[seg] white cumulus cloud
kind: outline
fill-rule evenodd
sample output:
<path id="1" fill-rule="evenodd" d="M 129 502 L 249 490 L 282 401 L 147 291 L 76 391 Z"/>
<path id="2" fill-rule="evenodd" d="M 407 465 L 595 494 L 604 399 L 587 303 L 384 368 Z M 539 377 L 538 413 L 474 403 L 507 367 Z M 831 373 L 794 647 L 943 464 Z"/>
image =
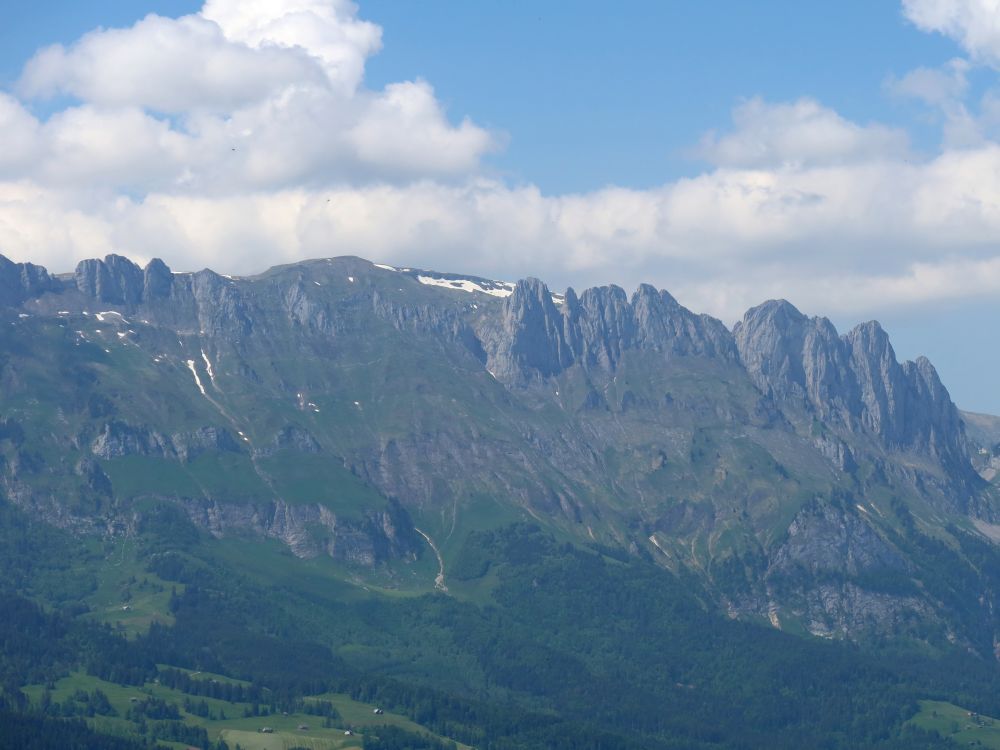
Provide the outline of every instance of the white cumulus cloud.
<path id="1" fill-rule="evenodd" d="M 255 48 L 227 39 L 218 24 L 197 15 L 174 19 L 150 15 L 130 28 L 93 31 L 68 48 L 58 44 L 41 50 L 27 64 L 19 83 L 19 91 L 29 97 L 46 97 L 65 94 L 90 103 L 109 106 L 138 106 L 165 113 L 181 113 L 200 108 L 223 112 L 260 100 L 296 83 L 322 84 L 326 76 L 318 63 L 301 49 L 272 47 Z"/>
<path id="2" fill-rule="evenodd" d="M 363 76 L 365 60 L 381 47 L 381 30 L 377 25 L 357 19 L 357 6 L 349 0 L 208 0 L 201 12 L 201 16 L 216 23 L 230 41 L 244 43 L 257 50 L 282 49 L 287 50 L 302 49 L 322 65 L 330 82 L 343 92 L 350 93 L 356 89 Z"/>
<path id="3" fill-rule="evenodd" d="M 23 175 L 44 184 L 59 185 L 84 181 L 90 169 L 95 184 L 137 192 L 163 190 L 223 192 L 242 189 L 284 188 L 293 185 L 442 177 L 470 174 L 495 144 L 495 136 L 466 119 L 453 125 L 427 82 L 403 80 L 376 91 L 362 87 L 365 60 L 381 47 L 381 28 L 358 18 L 355 4 L 342 0 L 209 0 L 199 13 L 175 19 L 151 14 L 127 29 L 97 29 L 67 47 L 56 45 L 40 50 L 26 64 L 15 91 L 27 102 L 64 94 L 76 102 L 40 125 L 10 97 L 0 105 L 0 126 L 24 138 L 30 129 L 40 130 L 38 165 Z"/>
<path id="4" fill-rule="evenodd" d="M 996 0 L 902 0 L 903 12 L 910 21 L 923 31 L 941 33 L 955 40 L 975 59 L 1000 68 L 1000 3 Z"/>
<path id="5" fill-rule="evenodd" d="M 712 163 L 722 166 L 751 167 L 772 167 L 784 165 L 836 164 L 856 161 L 898 157 L 907 151 L 908 138 L 905 132 L 877 124 L 862 126 L 845 119 L 836 112 L 809 98 L 803 98 L 791 103 L 772 104 L 756 97 L 740 105 L 734 112 L 734 130 L 721 135 L 712 132 L 703 138 L 697 153 Z"/>

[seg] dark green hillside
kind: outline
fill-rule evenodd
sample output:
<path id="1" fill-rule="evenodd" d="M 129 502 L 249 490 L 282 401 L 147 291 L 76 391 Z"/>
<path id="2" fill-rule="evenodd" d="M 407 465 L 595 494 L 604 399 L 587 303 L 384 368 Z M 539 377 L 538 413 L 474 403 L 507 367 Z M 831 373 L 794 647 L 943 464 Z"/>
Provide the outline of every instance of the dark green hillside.
<path id="1" fill-rule="evenodd" d="M 535 526 L 518 525 L 471 535 L 457 557 L 466 565 L 453 573 L 468 587 L 489 586 L 484 607 L 441 594 L 393 597 L 335 584 L 335 570 L 318 568 L 296 580 L 285 575 L 280 547 L 256 547 L 264 565 L 249 574 L 211 540 L 195 539 L 185 550 L 151 554 L 148 571 L 184 591 L 169 598 L 174 625 L 153 625 L 147 633 L 126 641 L 85 613 L 45 611 L 22 596 L 28 592 L 44 599 L 51 565 L 29 566 L 30 555 L 10 554 L 5 565 L 21 572 L 19 590 L 5 595 L 2 638 L 6 702 L 25 718 L 8 717 L 12 727 L 79 716 L 96 728 L 138 741 L 179 736 L 196 745 L 240 732 L 244 714 L 307 716 L 311 696 L 346 696 L 408 718 L 433 735 L 484 748 L 603 747 L 722 748 L 753 747 L 942 747 L 940 740 L 903 725 L 917 711 L 917 700 L 944 700 L 992 715 L 1000 713 L 995 669 L 957 651 L 944 658 L 866 650 L 844 644 L 805 640 L 756 625 L 731 621 L 711 611 L 689 580 L 676 579 L 642 560 L 619 560 L 559 542 Z M 117 685 L 152 691 L 162 699 L 161 718 L 140 720 L 133 704 L 106 716 L 60 697 L 73 689 L 119 696 Z M 25 549 L 37 533 L 21 514 L 7 508 L 3 528 L 9 547 Z M 75 566 L 99 576 L 105 562 L 61 539 Z M 142 548 L 155 551 L 170 522 L 166 520 Z M 399 741 L 402 734 L 372 732 L 370 743 Z M 213 682 L 193 680 L 177 670 L 218 675 Z M 61 676 L 81 675 L 64 684 Z"/>

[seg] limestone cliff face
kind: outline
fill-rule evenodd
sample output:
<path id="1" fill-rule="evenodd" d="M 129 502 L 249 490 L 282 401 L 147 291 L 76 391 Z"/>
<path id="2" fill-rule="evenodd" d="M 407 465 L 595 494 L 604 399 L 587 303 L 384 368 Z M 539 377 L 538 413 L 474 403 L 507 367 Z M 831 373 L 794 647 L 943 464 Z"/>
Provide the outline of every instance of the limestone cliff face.
<path id="1" fill-rule="evenodd" d="M 0 307 L 14 307 L 20 305 L 26 300 L 39 296 L 45 292 L 56 291 L 60 289 L 60 285 L 58 281 L 50 276 L 45 268 L 29 263 L 15 263 L 0 255 Z"/>
<path id="2" fill-rule="evenodd" d="M 940 603 L 924 598 L 909 578 L 917 573 L 905 556 L 866 521 L 864 510 L 811 503 L 800 511 L 789 526 L 782 542 L 768 552 L 756 586 L 750 591 L 730 597 L 730 611 L 767 618 L 777 627 L 784 627 L 794 621 L 814 635 L 825 637 L 850 637 L 865 634 L 883 637 L 905 629 L 908 623 L 918 621 L 938 627 L 947 622 L 947 612 Z M 872 578 L 895 582 L 895 586 L 872 587 L 866 583 Z"/>
<path id="3" fill-rule="evenodd" d="M 970 463 L 966 441 L 959 413 L 928 359 L 898 363 L 888 336 L 877 322 L 862 323 L 841 337 L 827 319 L 806 317 L 785 301 L 772 301 L 750 310 L 735 327 L 734 334 L 742 363 L 757 387 L 775 399 L 801 401 L 820 419 L 845 432 L 864 431 L 889 451 L 912 451 L 937 460 L 960 481 L 968 480 Z"/>
<path id="4" fill-rule="evenodd" d="M 247 535 L 276 539 L 284 543 L 296 557 L 312 558 L 322 555 L 344 562 L 367 567 L 393 559 L 414 559 L 422 546 L 406 512 L 396 503 L 383 510 L 366 512 L 361 519 L 347 519 L 340 517 L 322 504 L 292 505 L 280 500 L 265 504 L 222 503 L 202 498 L 188 498 L 180 501 L 193 523 L 218 538 Z"/>
<path id="5" fill-rule="evenodd" d="M 499 381 L 508 382 L 534 377 L 548 377 L 561 371 L 573 361 L 573 353 L 565 334 L 563 316 L 553 302 L 547 287 L 537 279 L 527 279 L 518 282 L 513 292 L 503 303 L 498 319 L 485 326 L 481 334 L 488 356 L 487 367 Z M 570 329 L 570 336 L 576 332 Z"/>
<path id="6" fill-rule="evenodd" d="M 647 284 L 642 284 L 632 297 L 631 306 L 636 322 L 635 345 L 640 348 L 678 355 L 713 357 L 735 362 L 738 358 L 734 339 L 726 327 L 718 320 L 707 315 L 696 315 L 682 306 L 665 290 L 658 290 Z"/>
<path id="7" fill-rule="evenodd" d="M 858 386 L 850 365 L 849 354 L 830 321 L 824 318 L 807 318 L 786 301 L 772 301 L 751 309 L 734 328 L 734 335 L 740 358 L 751 378 L 761 391 L 780 401 L 788 398 L 807 401 L 823 419 L 837 420 L 849 426 L 851 417 L 861 409 L 861 402 Z"/>
<path id="8" fill-rule="evenodd" d="M 657 352 L 667 359 L 672 356 L 701 356 L 736 360 L 736 349 L 731 335 L 722 323 L 708 316 L 696 315 L 679 305 L 670 294 L 643 284 L 629 300 L 623 289 L 614 285 L 588 289 L 578 296 L 572 288 L 566 291 L 562 305 L 556 305 L 548 288 L 536 278 L 519 281 L 503 304 L 497 321 L 490 321 L 482 327 L 483 346 L 488 356 L 487 366 L 501 382 L 513 383 L 556 375 L 573 365 L 613 372 L 629 350 Z"/>
<path id="9" fill-rule="evenodd" d="M 876 321 L 862 324 L 841 337 L 828 319 L 807 317 L 785 301 L 771 301 L 750 310 L 730 333 L 718 320 L 686 311 L 667 293 L 643 284 L 629 300 L 622 288 L 612 286 L 589 289 L 579 295 L 568 289 L 562 305 L 556 305 L 548 288 L 535 278 L 519 282 L 493 318 L 485 321 L 479 331 L 489 370 L 499 381 L 514 386 L 554 377 L 572 367 L 614 373 L 628 351 L 657 353 L 667 368 L 671 358 L 680 356 L 739 363 L 762 394 L 780 410 L 803 407 L 834 432 L 814 437 L 815 446 L 843 471 L 857 464 L 846 437 L 861 433 L 889 452 L 912 452 L 942 466 L 957 482 L 973 481 L 960 414 L 928 360 L 898 363 L 887 334 Z M 593 393 L 595 408 L 599 408 L 603 396 Z"/>
<path id="10" fill-rule="evenodd" d="M 143 302 L 144 283 L 143 272 L 138 266 L 125 257 L 113 254 L 106 256 L 105 260 L 91 259 L 82 261 L 78 264 L 75 274 L 76 288 L 85 295 L 103 303 L 133 306 Z"/>
<path id="11" fill-rule="evenodd" d="M 195 273 L 174 274 L 162 260 L 154 259 L 143 269 L 123 256 L 109 255 L 102 259 L 81 260 L 74 274 L 74 287 L 85 299 L 129 313 L 139 311 L 180 327 L 220 337 L 247 335 L 252 329 L 254 314 L 247 299 L 232 281 L 207 269 Z"/>

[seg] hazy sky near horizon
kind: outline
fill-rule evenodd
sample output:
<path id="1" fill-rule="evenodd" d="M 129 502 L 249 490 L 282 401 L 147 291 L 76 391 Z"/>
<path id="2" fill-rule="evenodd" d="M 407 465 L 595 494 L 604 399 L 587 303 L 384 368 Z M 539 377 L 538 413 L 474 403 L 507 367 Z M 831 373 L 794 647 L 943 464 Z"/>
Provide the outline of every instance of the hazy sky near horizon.
<path id="1" fill-rule="evenodd" d="M 648 281 L 671 291 L 683 304 L 732 322 L 764 298 L 784 297 L 808 313 L 830 316 L 842 331 L 860 320 L 880 318 L 902 357 L 930 356 L 961 408 L 1000 413 L 1000 349 L 992 342 L 1000 314 L 1000 14 L 996 0 L 846 0 L 841 3 L 682 1 L 565 2 L 342 0 L 94 0 L 41 0 L 5 11 L 0 46 L 0 253 L 64 272 L 80 259 L 118 251 L 141 262 L 157 256 L 179 271 L 210 266 L 223 273 L 247 273 L 302 258 L 354 253 L 378 261 L 507 278 L 537 275 L 556 287 Z"/>

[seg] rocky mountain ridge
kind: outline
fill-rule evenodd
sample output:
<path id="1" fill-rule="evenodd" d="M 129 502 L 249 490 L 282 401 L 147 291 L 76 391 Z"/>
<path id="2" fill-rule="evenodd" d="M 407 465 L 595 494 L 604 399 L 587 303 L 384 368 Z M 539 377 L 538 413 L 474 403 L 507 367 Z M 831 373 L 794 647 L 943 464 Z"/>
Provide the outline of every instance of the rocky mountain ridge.
<path id="1" fill-rule="evenodd" d="M 33 265 L 0 261 L 0 306 L 6 310 L 0 377 L 5 392 L 0 473 L 8 498 L 58 524 L 116 532 L 137 525 L 149 502 L 171 504 L 211 535 L 280 539 L 297 556 L 328 555 L 353 566 L 390 571 L 431 553 L 421 537 L 434 541 L 446 559 L 468 531 L 527 517 L 587 544 L 652 557 L 667 569 L 694 573 L 727 611 L 828 637 L 892 632 L 930 623 L 951 638 L 975 641 L 952 620 L 944 594 L 927 586 L 928 565 L 907 539 L 928 531 L 958 540 L 1000 517 L 995 489 L 976 472 L 963 418 L 928 360 L 898 363 L 887 334 L 873 321 L 840 335 L 827 319 L 807 317 L 784 301 L 753 307 L 731 331 L 719 320 L 684 309 L 669 293 L 644 284 L 630 297 L 615 285 L 555 295 L 537 278 L 505 283 L 381 266 L 355 258 L 324 259 L 275 268 L 255 277 L 228 278 L 208 270 L 177 275 L 158 259 L 141 268 L 122 256 L 81 262 L 73 275 L 53 275 Z M 972 603 L 979 628 L 994 632 L 991 591 Z"/>

